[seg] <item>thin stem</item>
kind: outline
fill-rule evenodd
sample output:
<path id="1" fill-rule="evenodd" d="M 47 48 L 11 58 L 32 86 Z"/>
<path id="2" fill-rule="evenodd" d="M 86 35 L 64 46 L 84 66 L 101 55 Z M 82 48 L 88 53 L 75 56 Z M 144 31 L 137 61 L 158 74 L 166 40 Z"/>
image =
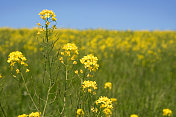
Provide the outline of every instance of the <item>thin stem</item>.
<path id="1" fill-rule="evenodd" d="M 48 24 L 44 24 L 46 25 L 46 40 L 48 44 Z M 47 21 L 48 23 L 48 19 L 47 17 Z"/>
<path id="2" fill-rule="evenodd" d="M 33 104 L 38 112 L 39 112 L 39 110 L 34 101 L 30 93 L 26 83 L 24 77 L 22 73 L 20 73 L 25 86 L 27 92 Z"/>
<path id="3" fill-rule="evenodd" d="M 67 66 L 65 66 L 66 68 L 66 72 L 65 81 L 65 85 L 64 98 L 64 104 L 61 112 L 60 113 L 60 117 L 61 117 L 65 109 L 66 104 L 66 100 L 67 90 L 67 86 L 68 74 L 67 76 L 68 73 Z"/>
<path id="4" fill-rule="evenodd" d="M 45 105 L 43 111 L 43 115 L 42 113 L 43 117 L 44 117 L 46 109 L 48 102 L 50 91 L 52 89 L 53 85 L 52 85 L 50 80 L 50 85 L 48 89 L 47 96 L 45 103 Z"/>
<path id="5" fill-rule="evenodd" d="M 1 101 L 0 104 L 0 105 L 3 115 L 5 116 L 3 117 L 7 117 L 3 108 L 1 105 Z"/>

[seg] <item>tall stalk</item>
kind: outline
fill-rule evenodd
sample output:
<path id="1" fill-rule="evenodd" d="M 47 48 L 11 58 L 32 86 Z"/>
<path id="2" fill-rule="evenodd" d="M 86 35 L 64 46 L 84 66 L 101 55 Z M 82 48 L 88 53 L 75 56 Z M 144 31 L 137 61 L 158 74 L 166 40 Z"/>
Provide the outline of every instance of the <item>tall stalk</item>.
<path id="1" fill-rule="evenodd" d="M 67 87 L 68 73 L 68 69 L 66 64 L 65 66 L 66 70 L 64 71 L 66 71 L 65 76 L 65 84 L 64 97 L 64 104 L 61 112 L 60 113 L 60 117 L 61 117 L 64 112 L 66 104 L 66 100 L 67 92 Z"/>

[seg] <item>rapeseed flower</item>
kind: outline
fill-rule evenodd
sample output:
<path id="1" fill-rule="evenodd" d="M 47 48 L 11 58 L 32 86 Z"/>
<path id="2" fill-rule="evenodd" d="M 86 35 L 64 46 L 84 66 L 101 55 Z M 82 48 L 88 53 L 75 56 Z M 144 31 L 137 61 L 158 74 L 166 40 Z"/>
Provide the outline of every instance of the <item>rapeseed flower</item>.
<path id="1" fill-rule="evenodd" d="M 96 105 L 100 104 L 100 108 L 106 108 L 113 109 L 112 102 L 110 99 L 105 96 L 101 96 L 101 98 L 100 96 L 98 100 L 96 100 Z"/>
<path id="2" fill-rule="evenodd" d="M 137 117 L 139 116 L 135 114 L 131 114 L 133 115 L 130 115 L 130 117 Z"/>
<path id="3" fill-rule="evenodd" d="M 73 61 L 73 64 L 77 64 L 77 61 Z"/>
<path id="4" fill-rule="evenodd" d="M 169 116 L 170 117 L 172 115 L 172 111 L 169 109 L 163 109 L 163 116 Z"/>
<path id="5" fill-rule="evenodd" d="M 106 89 L 107 88 L 112 89 L 112 83 L 110 82 L 106 82 L 104 88 Z"/>
<path id="6" fill-rule="evenodd" d="M 111 98 L 109 99 L 113 102 L 117 102 L 117 99 L 115 98 Z"/>
<path id="7" fill-rule="evenodd" d="M 19 69 L 16 69 L 16 72 L 17 74 L 21 72 L 20 71 Z"/>
<path id="8" fill-rule="evenodd" d="M 108 117 L 113 114 L 112 113 L 111 109 L 107 108 L 106 107 L 103 111 L 103 112 L 106 116 L 107 117 Z"/>
<path id="9" fill-rule="evenodd" d="M 9 55 L 9 57 L 7 61 L 9 64 L 10 62 L 11 70 L 12 70 L 16 63 L 20 64 L 21 65 L 28 66 L 28 64 L 24 62 L 27 60 L 26 57 L 24 57 L 22 53 L 18 51 L 14 51 L 16 52 L 11 52 Z M 18 73 L 19 70 L 15 71 Z"/>
<path id="10" fill-rule="evenodd" d="M 75 70 L 75 74 L 78 74 L 78 70 Z"/>
<path id="11" fill-rule="evenodd" d="M 81 75 L 83 72 L 83 70 L 81 68 L 80 71 Z"/>
<path id="12" fill-rule="evenodd" d="M 27 69 L 26 68 L 26 72 L 29 72 L 31 70 Z"/>
<path id="13" fill-rule="evenodd" d="M 84 111 L 81 109 L 77 109 L 77 117 L 82 116 L 84 116 Z"/>
<path id="14" fill-rule="evenodd" d="M 85 65 L 83 66 L 90 71 L 91 73 L 91 71 L 95 71 L 98 70 L 99 65 L 98 65 L 97 61 L 98 63 L 98 58 L 91 54 L 90 54 L 86 56 L 85 56 L 81 59 L 80 60 L 81 63 Z"/>
<path id="15" fill-rule="evenodd" d="M 64 50 L 61 52 L 60 53 L 61 57 L 58 59 L 62 62 L 60 63 L 64 63 L 64 59 L 65 57 L 69 58 L 70 61 L 72 61 L 72 64 L 77 64 L 77 61 L 75 60 L 77 56 L 79 53 L 78 54 L 78 49 L 76 45 L 73 43 L 68 43 L 64 45 L 62 49 Z"/>
<path id="16" fill-rule="evenodd" d="M 29 117 L 41 117 L 39 112 L 34 112 L 36 113 L 32 112 L 33 113 L 29 114 Z"/>
<path id="17" fill-rule="evenodd" d="M 98 109 L 93 107 L 91 107 L 91 111 L 97 113 L 98 111 Z"/>
<path id="18" fill-rule="evenodd" d="M 82 85 L 84 92 L 86 88 L 89 93 L 93 92 L 92 91 L 97 89 L 97 85 L 95 81 L 91 81 L 87 80 L 89 81 L 84 81 L 82 84 Z M 95 93 L 95 92 L 94 91 L 94 93 Z"/>
<path id="19" fill-rule="evenodd" d="M 73 43 L 68 43 L 64 45 L 62 49 L 66 50 L 65 51 L 66 54 L 68 51 L 72 51 L 76 54 L 78 54 L 78 50 L 77 46 Z"/>
<path id="20" fill-rule="evenodd" d="M 110 99 L 105 96 L 100 96 L 102 97 L 99 97 L 98 101 L 97 99 L 95 103 L 97 104 L 95 105 L 99 105 L 100 108 L 103 109 L 103 113 L 107 116 L 110 116 L 112 113 L 113 106 L 112 103 L 111 99 Z"/>
<path id="21" fill-rule="evenodd" d="M 48 9 L 44 10 L 46 9 L 42 10 L 38 15 L 40 15 L 41 19 L 46 20 L 50 18 L 51 18 L 52 21 L 56 21 L 58 19 L 54 18 L 56 17 L 55 13 L 51 10 L 46 10 Z"/>

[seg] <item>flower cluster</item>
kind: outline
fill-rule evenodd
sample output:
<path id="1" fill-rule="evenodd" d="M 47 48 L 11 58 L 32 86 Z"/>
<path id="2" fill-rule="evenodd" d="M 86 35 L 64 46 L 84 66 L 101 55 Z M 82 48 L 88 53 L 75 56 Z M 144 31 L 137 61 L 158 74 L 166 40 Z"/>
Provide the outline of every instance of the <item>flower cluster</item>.
<path id="1" fill-rule="evenodd" d="M 62 49 L 63 49 L 67 52 L 66 53 L 70 51 L 72 51 L 76 54 L 78 54 L 78 50 L 77 46 L 73 43 L 66 43 L 68 44 L 64 45 Z M 68 53 L 68 55 L 69 55 L 69 54 Z"/>
<path id="2" fill-rule="evenodd" d="M 46 10 L 48 9 L 44 10 L 46 9 L 42 10 L 38 15 L 40 15 L 41 19 L 43 19 L 45 21 L 45 27 L 47 31 L 49 24 L 50 26 L 50 22 L 55 22 L 55 24 L 57 19 L 55 13 L 51 10 Z M 40 35 L 42 31 L 43 32 L 45 30 L 44 27 L 44 26 L 43 26 L 39 23 L 36 24 L 40 27 L 40 32 L 39 30 L 37 34 Z M 54 24 L 52 27 L 52 29 L 56 29 L 56 25 Z"/>
<path id="3" fill-rule="evenodd" d="M 13 70 L 13 68 L 15 65 L 16 64 L 23 65 L 24 66 L 28 66 L 28 65 L 25 61 L 27 60 L 26 57 L 24 57 L 22 53 L 18 51 L 13 51 L 15 52 L 11 52 L 9 55 L 9 57 L 7 61 L 9 63 L 10 63 L 11 70 Z M 19 73 L 20 72 L 19 69 L 16 69 L 16 73 Z M 29 69 L 26 69 L 26 72 L 29 72 Z"/>
<path id="4" fill-rule="evenodd" d="M 135 114 L 131 114 L 133 115 L 130 115 L 130 117 L 137 117 L 139 116 Z"/>
<path id="5" fill-rule="evenodd" d="M 103 109 L 103 113 L 107 116 L 110 116 L 112 114 L 112 110 L 113 108 L 111 99 L 108 98 L 104 96 L 102 97 L 103 96 L 99 97 L 98 101 L 97 99 L 95 103 L 97 104 L 95 105 L 99 105 L 100 103 L 100 108 Z"/>
<path id="6" fill-rule="evenodd" d="M 84 64 L 84 67 L 89 69 L 90 73 L 92 71 L 96 71 L 98 69 L 99 65 L 97 64 L 98 58 L 91 54 L 90 54 L 86 56 L 85 56 L 81 59 L 80 60 L 81 63 Z"/>
<path id="7" fill-rule="evenodd" d="M 35 112 L 35 114 L 33 111 L 32 113 L 28 115 L 24 114 L 17 116 L 20 117 L 41 117 L 39 112 Z"/>
<path id="8" fill-rule="evenodd" d="M 82 116 L 84 116 L 84 111 L 81 109 L 77 109 L 77 117 Z"/>
<path id="9" fill-rule="evenodd" d="M 169 109 L 163 109 L 163 116 L 171 116 L 172 115 L 172 111 Z"/>
<path id="10" fill-rule="evenodd" d="M 62 62 L 60 63 L 64 63 L 64 57 L 69 57 L 69 60 L 71 60 L 73 64 L 77 64 L 76 58 L 79 53 L 78 52 L 78 47 L 73 43 L 68 43 L 64 45 L 62 49 L 65 50 L 60 53 L 61 55 L 62 56 L 58 59 Z"/>
<path id="11" fill-rule="evenodd" d="M 91 81 L 87 80 L 89 81 L 84 81 L 82 84 L 83 90 L 86 90 L 84 89 L 88 88 L 87 90 L 90 94 L 92 91 L 92 89 L 95 90 L 97 89 L 97 85 L 95 81 Z M 93 94 L 96 94 L 94 90 Z"/>
<path id="12" fill-rule="evenodd" d="M 104 114 L 105 112 L 106 117 L 108 117 L 113 114 L 112 113 L 111 109 L 107 108 L 106 107 L 103 111 Z"/>
<path id="13" fill-rule="evenodd" d="M 54 17 L 56 17 L 55 13 L 51 10 L 46 10 L 48 9 L 44 10 L 46 9 L 42 10 L 38 15 L 40 15 L 41 19 L 46 20 L 50 18 L 53 20 L 51 21 L 55 21 L 58 20 Z"/>
<path id="14" fill-rule="evenodd" d="M 106 82 L 104 88 L 106 89 L 107 88 L 112 89 L 112 83 L 110 82 Z"/>

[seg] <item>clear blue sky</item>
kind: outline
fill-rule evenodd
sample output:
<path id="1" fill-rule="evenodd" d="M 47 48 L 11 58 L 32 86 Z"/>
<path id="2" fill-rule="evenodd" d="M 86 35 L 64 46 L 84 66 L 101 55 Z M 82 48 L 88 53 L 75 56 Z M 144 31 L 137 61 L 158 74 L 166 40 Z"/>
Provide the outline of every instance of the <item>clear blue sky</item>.
<path id="1" fill-rule="evenodd" d="M 41 21 L 40 16 L 37 14 L 44 9 L 54 10 L 55 14 L 57 19 L 58 17 L 58 22 L 57 27 L 64 28 L 84 29 L 93 28 L 93 29 L 98 28 L 110 29 L 125 30 L 129 29 L 134 30 L 154 30 L 158 29 L 163 30 L 176 30 L 176 0 L 0 0 L 0 9 L 1 13 L 0 22 L 0 27 L 27 28 L 31 28 L 36 26 L 36 23 Z"/>

